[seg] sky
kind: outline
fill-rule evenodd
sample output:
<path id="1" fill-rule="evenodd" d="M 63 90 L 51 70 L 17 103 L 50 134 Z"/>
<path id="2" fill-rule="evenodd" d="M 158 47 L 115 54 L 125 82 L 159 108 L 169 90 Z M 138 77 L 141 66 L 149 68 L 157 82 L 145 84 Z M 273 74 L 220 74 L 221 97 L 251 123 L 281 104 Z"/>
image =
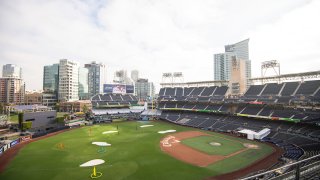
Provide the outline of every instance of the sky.
<path id="1" fill-rule="evenodd" d="M 76 61 L 82 65 L 95 61 L 104 63 L 107 68 L 107 81 L 112 82 L 115 70 L 127 69 L 128 73 L 135 68 L 140 71 L 140 77 L 147 78 L 158 86 L 162 79 L 162 73 L 171 72 L 183 72 L 185 82 L 213 80 L 213 54 L 224 52 L 224 45 L 231 44 L 250 38 L 249 47 L 249 57 L 252 62 L 252 77 L 260 77 L 261 71 L 261 62 L 269 60 L 278 60 L 281 65 L 281 74 L 294 73 L 319 70 L 320 64 L 320 1 L 316 0 L 176 0 L 66 0 L 50 0 L 46 1 L 36 0 L 0 0 L 0 66 L 7 64 L 15 64 L 22 67 L 27 90 L 42 90 L 42 82 L 43 66 L 58 63 L 60 59 L 68 59 Z"/>

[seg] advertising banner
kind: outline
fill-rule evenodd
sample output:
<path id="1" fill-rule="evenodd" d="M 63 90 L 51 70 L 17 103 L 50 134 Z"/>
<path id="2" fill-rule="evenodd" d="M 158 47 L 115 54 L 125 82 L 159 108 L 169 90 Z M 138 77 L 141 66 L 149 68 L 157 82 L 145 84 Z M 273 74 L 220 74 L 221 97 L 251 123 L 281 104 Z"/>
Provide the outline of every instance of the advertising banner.
<path id="1" fill-rule="evenodd" d="M 0 147 L 0 155 L 4 153 L 4 147 Z"/>
<path id="2" fill-rule="evenodd" d="M 103 92 L 106 93 L 112 93 L 113 91 L 113 85 L 111 84 L 104 84 L 103 87 Z"/>
<path id="3" fill-rule="evenodd" d="M 31 135 L 27 135 L 29 136 L 25 136 L 21 137 L 21 140 L 22 142 L 31 140 L 32 139 Z"/>
<path id="4" fill-rule="evenodd" d="M 130 85 L 126 85 L 126 92 L 129 93 L 134 93 L 134 86 Z"/>
<path id="5" fill-rule="evenodd" d="M 19 143 L 19 139 L 17 139 L 13 141 L 10 143 L 11 148 L 12 147 L 18 144 Z"/>

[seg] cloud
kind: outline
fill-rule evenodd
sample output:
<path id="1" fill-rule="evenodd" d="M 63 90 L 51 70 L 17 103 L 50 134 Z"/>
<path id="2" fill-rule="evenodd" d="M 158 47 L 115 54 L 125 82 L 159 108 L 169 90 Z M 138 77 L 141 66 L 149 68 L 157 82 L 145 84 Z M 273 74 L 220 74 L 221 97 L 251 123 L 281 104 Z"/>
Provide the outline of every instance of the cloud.
<path id="1" fill-rule="evenodd" d="M 260 61 L 272 59 L 279 59 L 285 72 L 291 70 L 296 72 L 307 71 L 316 67 L 305 63 L 301 67 L 301 59 L 306 59 L 311 62 L 318 64 L 315 60 L 319 55 L 318 51 L 320 39 L 318 34 L 319 26 L 315 19 L 319 16 L 319 2 L 315 1 L 295 0 L 272 1 L 268 0 L 253 1 L 249 0 L 236 1 L 226 0 L 204 0 L 200 1 L 186 0 L 166 0 L 162 1 L 150 0 L 68 1 L 59 0 L 55 1 L 0 1 L 0 65 L 11 63 L 17 64 L 23 68 L 27 89 L 42 89 L 42 70 L 44 65 L 56 63 L 63 58 L 71 59 L 84 64 L 94 60 L 106 64 L 108 73 L 107 80 L 112 81 L 114 69 L 138 69 L 142 77 L 148 78 L 159 86 L 162 72 L 184 72 L 185 81 L 213 80 L 213 54 L 223 52 L 224 45 L 234 43 L 246 38 L 250 38 L 250 58 L 253 62 L 254 76 L 259 76 Z M 295 65 L 303 68 L 289 68 Z"/>

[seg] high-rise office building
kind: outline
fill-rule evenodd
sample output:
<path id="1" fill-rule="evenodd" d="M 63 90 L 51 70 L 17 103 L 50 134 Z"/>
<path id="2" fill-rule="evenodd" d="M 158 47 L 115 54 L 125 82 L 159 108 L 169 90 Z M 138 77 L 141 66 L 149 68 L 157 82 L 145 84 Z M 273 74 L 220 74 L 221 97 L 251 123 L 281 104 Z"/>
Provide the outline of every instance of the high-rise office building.
<path id="1" fill-rule="evenodd" d="M 1 78 L 0 79 L 0 102 L 2 103 L 19 104 L 24 103 L 25 89 L 25 85 L 22 80 L 21 78 L 11 77 L 3 77 Z"/>
<path id="2" fill-rule="evenodd" d="M 3 65 L 2 73 L 2 77 L 7 77 L 22 78 L 22 68 L 18 67 L 17 65 L 11 64 L 5 64 L 7 65 Z"/>
<path id="3" fill-rule="evenodd" d="M 131 73 L 131 78 L 135 83 L 139 78 L 139 71 L 137 70 L 132 70 Z"/>
<path id="4" fill-rule="evenodd" d="M 127 74 L 127 70 L 120 70 L 116 71 L 114 75 L 114 79 L 113 82 L 116 83 L 131 85 L 133 84 L 133 80 L 130 79 Z"/>
<path id="5" fill-rule="evenodd" d="M 94 60 L 93 62 L 89 64 L 85 64 L 85 68 L 89 69 L 88 70 L 88 81 L 89 81 L 88 85 L 89 91 L 89 97 L 91 97 L 95 95 L 103 92 L 103 85 L 105 82 L 105 75 L 106 71 L 105 67 L 106 66 L 101 63 L 96 63 Z"/>
<path id="6" fill-rule="evenodd" d="M 235 57 L 237 59 L 244 60 L 245 62 L 245 68 L 246 82 L 247 86 L 249 85 L 248 80 L 251 76 L 251 62 L 249 59 L 249 47 L 248 42 L 249 44 L 249 39 L 247 39 L 237 43 L 229 45 L 225 45 L 225 53 L 214 54 L 214 80 L 230 80 L 231 74 L 232 59 Z"/>
<path id="7" fill-rule="evenodd" d="M 152 82 L 148 82 L 148 79 L 144 79 L 140 78 L 135 83 L 135 94 L 141 102 L 142 101 L 146 101 L 150 98 L 153 98 L 155 93 L 155 91 L 154 84 Z"/>
<path id="8" fill-rule="evenodd" d="M 61 101 L 72 101 L 79 100 L 79 95 L 78 97 L 79 89 L 79 66 L 77 62 L 65 59 L 61 59 L 59 65 L 59 82 L 58 99 Z"/>
<path id="9" fill-rule="evenodd" d="M 59 64 L 51 64 L 53 65 L 48 65 L 44 66 L 43 73 L 43 89 L 42 100 L 42 104 L 50 107 L 54 107 L 56 104 L 58 100 L 59 82 Z"/>
<path id="10" fill-rule="evenodd" d="M 246 66 L 245 68 L 246 63 L 245 62 L 247 61 L 240 59 L 236 59 L 235 56 L 233 56 L 231 64 L 231 76 L 229 81 L 230 93 L 228 94 L 235 95 L 243 95 L 245 92 L 247 86 L 246 85 L 246 70 L 245 72 Z"/>
<path id="11" fill-rule="evenodd" d="M 55 64 L 51 65 L 48 65 L 44 66 L 43 77 L 43 89 L 44 93 L 49 93 L 56 94 L 56 96 L 58 92 L 59 80 L 59 64 Z"/>
<path id="12" fill-rule="evenodd" d="M 80 67 L 79 70 L 79 99 L 81 100 L 85 100 L 89 99 L 89 98 L 88 89 L 89 91 L 88 82 L 88 74 L 89 70 L 86 68 Z"/>

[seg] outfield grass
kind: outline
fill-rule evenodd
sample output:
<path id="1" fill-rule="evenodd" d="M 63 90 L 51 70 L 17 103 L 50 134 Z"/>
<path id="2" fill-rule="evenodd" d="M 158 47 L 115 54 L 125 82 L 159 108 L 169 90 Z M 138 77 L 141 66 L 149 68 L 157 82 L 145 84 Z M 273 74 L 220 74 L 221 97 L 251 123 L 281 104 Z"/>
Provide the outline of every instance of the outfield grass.
<path id="1" fill-rule="evenodd" d="M 255 160 L 264 156 L 263 152 L 272 152 L 270 151 L 254 151 L 243 154 L 244 157 L 237 155 L 231 160 L 227 159 L 205 168 L 194 166 L 180 161 L 172 157 L 161 151 L 159 144 L 160 140 L 168 134 L 160 134 L 156 131 L 171 129 L 176 129 L 178 132 L 191 130 L 195 129 L 162 122 L 121 122 L 103 125 L 96 125 L 89 127 L 84 127 L 70 131 L 65 132 L 58 135 L 31 143 L 24 147 L 12 161 L 4 172 L 0 176 L 1 180 L 21 179 L 26 180 L 50 180 L 79 179 L 90 179 L 91 168 L 80 168 L 79 165 L 90 160 L 99 158 L 106 160 L 105 164 L 97 166 L 97 170 L 103 173 L 102 179 L 140 179 L 201 179 L 242 168 L 248 164 L 248 161 Z M 104 141 L 112 144 L 112 146 L 107 148 L 107 152 L 102 154 L 97 152 L 98 147 L 90 143 L 94 141 Z M 102 132 L 110 130 L 117 130 L 117 126 L 119 133 L 103 135 Z M 135 128 L 147 123 L 155 125 L 147 128 Z M 64 149 L 57 149 L 59 143 L 64 144 Z M 225 137 L 224 135 L 210 132 L 206 132 L 221 137 Z M 263 145 L 264 148 L 271 150 L 269 146 Z M 248 141 L 240 139 L 246 143 Z M 91 128 L 91 137 L 89 134 Z"/>
<path id="2" fill-rule="evenodd" d="M 182 139 L 182 143 L 186 145 L 210 155 L 228 155 L 236 152 L 246 148 L 240 142 L 234 140 L 217 136 L 199 136 L 197 137 L 191 138 L 183 140 Z M 221 143 L 221 146 L 214 146 L 210 144 L 212 142 Z"/>

